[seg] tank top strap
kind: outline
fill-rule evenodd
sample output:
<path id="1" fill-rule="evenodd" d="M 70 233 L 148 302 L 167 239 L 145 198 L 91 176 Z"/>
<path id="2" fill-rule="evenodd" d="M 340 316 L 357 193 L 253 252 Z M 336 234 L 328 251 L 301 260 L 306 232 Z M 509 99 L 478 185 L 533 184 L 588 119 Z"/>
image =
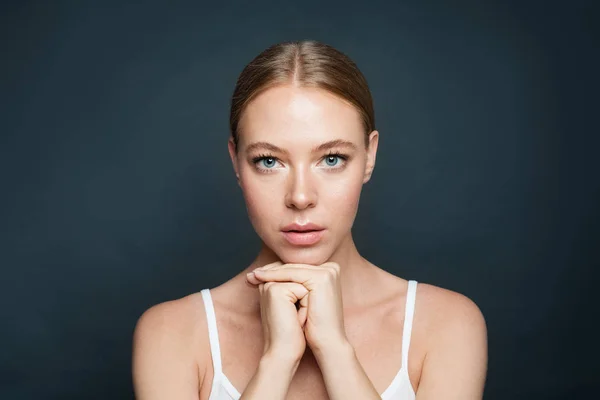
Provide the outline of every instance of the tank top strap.
<path id="1" fill-rule="evenodd" d="M 402 341 L 402 368 L 407 371 L 408 365 L 408 356 L 411 337 L 412 328 L 416 298 L 417 281 L 413 280 L 409 280 L 406 298 L 404 323 Z"/>
<path id="2" fill-rule="evenodd" d="M 207 321 L 211 354 L 215 378 L 222 376 L 222 371 L 221 356 L 218 333 L 216 319 L 215 310 L 209 288 L 201 290 L 201 292 L 207 317 Z"/>

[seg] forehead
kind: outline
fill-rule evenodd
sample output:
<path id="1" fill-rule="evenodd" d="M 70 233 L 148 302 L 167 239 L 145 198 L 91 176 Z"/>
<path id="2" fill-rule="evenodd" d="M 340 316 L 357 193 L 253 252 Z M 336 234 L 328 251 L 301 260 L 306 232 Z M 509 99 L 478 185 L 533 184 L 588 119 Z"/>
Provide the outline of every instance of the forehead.
<path id="1" fill-rule="evenodd" d="M 240 143 L 242 147 L 248 143 L 256 141 L 267 141 L 277 145 L 295 148 L 302 145 L 311 146 L 327 141 L 337 139 L 348 140 L 358 144 L 364 141 L 363 127 L 359 112 L 353 105 L 322 89 L 290 86 L 278 86 L 269 89 L 259 95 L 249 103 L 240 120 Z"/>

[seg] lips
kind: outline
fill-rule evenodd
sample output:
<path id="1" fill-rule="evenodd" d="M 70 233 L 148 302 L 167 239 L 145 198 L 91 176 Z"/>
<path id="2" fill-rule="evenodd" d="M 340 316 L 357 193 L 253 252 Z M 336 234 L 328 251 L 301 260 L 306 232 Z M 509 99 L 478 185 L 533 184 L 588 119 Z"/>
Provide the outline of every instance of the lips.
<path id="1" fill-rule="evenodd" d="M 287 226 L 282 229 L 282 233 L 285 238 L 290 244 L 300 246 L 307 246 L 316 244 L 320 241 L 326 229 L 316 224 L 310 223 L 304 224 L 302 225 L 294 223 Z"/>
<path id="2" fill-rule="evenodd" d="M 318 231 L 323 230 L 324 228 L 320 226 L 313 223 L 308 223 L 300 225 L 301 224 L 299 224 L 295 223 L 288 225 L 281 230 L 285 232 L 293 231 L 297 232 Z"/>

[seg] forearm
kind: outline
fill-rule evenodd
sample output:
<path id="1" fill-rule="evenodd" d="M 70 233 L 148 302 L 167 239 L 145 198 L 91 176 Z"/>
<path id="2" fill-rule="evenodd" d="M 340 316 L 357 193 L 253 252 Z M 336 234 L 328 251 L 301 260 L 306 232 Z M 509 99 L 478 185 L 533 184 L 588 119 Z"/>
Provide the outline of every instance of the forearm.
<path id="1" fill-rule="evenodd" d="M 316 358 L 323 376 L 330 400 L 345 400 L 349 399 L 374 400 L 380 400 L 381 398 L 359 362 L 353 347 L 348 343 L 343 343 L 315 353 Z"/>
<path id="2" fill-rule="evenodd" d="M 285 399 L 292 379 L 299 365 L 299 361 L 295 362 L 286 361 L 273 356 L 263 356 L 259 363 L 257 371 L 242 394 L 240 400 L 268 399 L 279 400 Z"/>

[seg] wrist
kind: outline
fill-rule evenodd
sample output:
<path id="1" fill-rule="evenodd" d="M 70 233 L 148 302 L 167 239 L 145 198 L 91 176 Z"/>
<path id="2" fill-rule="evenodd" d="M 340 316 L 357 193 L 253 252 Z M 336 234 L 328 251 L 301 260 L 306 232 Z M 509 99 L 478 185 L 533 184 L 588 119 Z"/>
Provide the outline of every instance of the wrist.
<path id="1" fill-rule="evenodd" d="M 257 370 L 245 389 L 240 399 L 282 399 L 286 398 L 288 390 L 299 363 L 295 363 L 291 359 L 283 357 L 277 353 L 265 353 L 260 359 Z"/>
<path id="2" fill-rule="evenodd" d="M 284 353 L 280 352 L 265 352 L 261 358 L 259 364 L 259 368 L 271 372 L 275 372 L 279 374 L 289 374 L 293 376 L 300 362 L 300 358 L 293 356 L 288 356 Z"/>
<path id="3" fill-rule="evenodd" d="M 311 349 L 315 357 L 320 364 L 327 360 L 344 360 L 350 358 L 355 357 L 355 351 L 353 347 L 346 339 L 342 340 L 331 341 L 326 344 L 318 345 L 311 347 Z"/>

